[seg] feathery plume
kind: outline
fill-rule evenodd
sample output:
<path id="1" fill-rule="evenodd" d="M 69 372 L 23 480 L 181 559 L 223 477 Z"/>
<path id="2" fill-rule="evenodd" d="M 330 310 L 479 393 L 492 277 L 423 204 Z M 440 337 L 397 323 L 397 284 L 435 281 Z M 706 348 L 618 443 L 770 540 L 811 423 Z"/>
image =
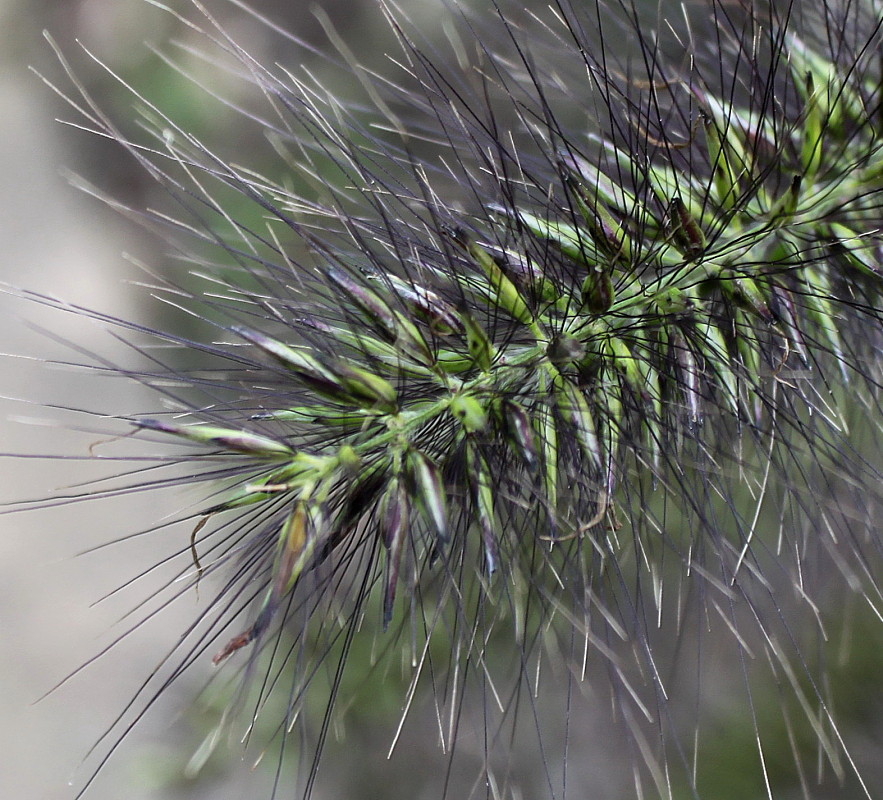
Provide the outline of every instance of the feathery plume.
<path id="1" fill-rule="evenodd" d="M 197 4 L 185 24 L 205 35 L 204 57 L 251 85 L 241 124 L 259 127 L 280 161 L 253 170 L 245 153 L 230 159 L 162 113 L 162 98 L 138 97 L 140 128 L 118 125 L 70 74 L 81 124 L 121 146 L 166 189 L 171 212 L 131 211 L 189 255 L 189 275 L 168 274 L 149 289 L 195 316 L 201 334 L 191 339 L 78 309 L 129 333 L 150 364 L 121 372 L 157 390 L 157 412 L 127 419 L 147 451 L 168 447 L 168 480 L 204 490 L 198 515 L 182 518 L 182 586 L 212 597 L 132 704 L 147 709 L 170 681 L 213 661 L 230 680 L 220 721 L 190 762 L 197 773 L 229 728 L 259 752 L 276 745 L 275 797 L 312 794 L 329 729 L 346 715 L 345 689 L 370 698 L 385 681 L 400 688 L 401 721 L 382 733 L 395 747 L 426 696 L 443 759 L 427 797 L 607 797 L 579 767 L 586 718 L 603 714 L 639 797 L 717 797 L 708 768 L 718 724 L 713 669 L 741 682 L 752 720 L 743 796 L 810 796 L 831 777 L 853 797 L 873 797 L 866 769 L 841 726 L 822 655 L 851 594 L 880 619 L 880 441 L 883 63 L 880 58 L 883 10 L 878 2 L 760 3 L 717 0 L 646 15 L 630 4 L 556 2 L 537 11 L 497 2 L 467 9 L 441 4 L 448 45 L 425 39 L 398 7 L 379 1 L 397 47 L 383 74 L 360 68 L 325 24 L 363 98 L 341 101 L 307 70 L 258 64 Z M 784 724 L 788 732 L 787 768 L 771 757 L 766 729 Z M 776 723 L 770 722 L 762 680 L 777 687 Z M 103 740 L 108 755 L 129 730 L 122 721 Z M 161 358 L 143 349 L 150 338 L 179 352 Z M 303 761 L 295 778 L 281 769 L 286 751 Z"/>

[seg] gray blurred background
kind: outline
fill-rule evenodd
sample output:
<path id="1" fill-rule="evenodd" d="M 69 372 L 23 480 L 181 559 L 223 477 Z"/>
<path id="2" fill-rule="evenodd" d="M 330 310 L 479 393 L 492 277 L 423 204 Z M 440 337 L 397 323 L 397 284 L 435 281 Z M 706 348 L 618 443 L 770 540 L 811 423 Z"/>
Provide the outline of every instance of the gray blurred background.
<path id="1" fill-rule="evenodd" d="M 144 43 L 161 45 L 176 34 L 187 35 L 173 17 L 140 0 L 0 0 L 0 282 L 133 320 L 150 321 L 129 281 L 137 277 L 124 252 L 153 265 L 162 261 L 161 246 L 111 210 L 69 185 L 66 173 L 78 173 L 134 206 L 142 205 L 154 187 L 135 165 L 96 139 L 56 123 L 55 117 L 76 118 L 29 67 L 69 90 L 70 86 L 42 33 L 45 28 L 78 66 L 78 72 L 102 104 L 129 103 L 95 65 L 88 65 L 76 43 L 78 39 L 126 76 L 148 82 L 157 65 Z M 120 597 L 92 607 L 92 603 L 176 546 L 167 534 L 76 558 L 77 553 L 135 530 L 154 513 L 142 498 L 131 498 L 0 516 L 0 797 L 24 800 L 70 800 L 89 772 L 78 767 L 89 748 L 127 702 L 149 668 L 170 645 L 168 631 L 180 630 L 196 606 L 184 604 L 165 616 L 166 624 L 143 628 L 136 642 L 125 643 L 43 700 L 55 684 L 110 643 L 126 626 L 118 621 L 132 603 Z M 64 339 L 121 363 L 132 357 L 100 324 L 3 292 L 0 296 L 0 446 L 2 453 L 58 454 L 83 459 L 98 436 L 65 428 L 96 425 L 81 415 L 42 409 L 42 403 L 120 411 L 151 406 L 130 383 L 105 381 L 46 361 L 90 361 L 64 345 Z M 173 733 L 179 712 L 188 708 L 199 685 L 185 683 L 168 694 L 160 708 L 128 737 L 126 746 L 88 791 L 93 800 L 199 797 L 242 798 L 248 774 L 185 786 L 176 779 L 196 739 L 180 742 Z M 95 465 L 77 461 L 1 459 L 0 501 L 38 498 L 103 473 Z M 264 30 L 226 3 L 215 2 L 211 10 L 259 55 L 272 58 Z M 255 5 L 310 39 L 322 34 L 315 20 L 299 3 L 260 2 Z M 346 7 L 340 27 L 358 23 L 360 5 L 338 0 L 324 4 L 331 16 Z"/>

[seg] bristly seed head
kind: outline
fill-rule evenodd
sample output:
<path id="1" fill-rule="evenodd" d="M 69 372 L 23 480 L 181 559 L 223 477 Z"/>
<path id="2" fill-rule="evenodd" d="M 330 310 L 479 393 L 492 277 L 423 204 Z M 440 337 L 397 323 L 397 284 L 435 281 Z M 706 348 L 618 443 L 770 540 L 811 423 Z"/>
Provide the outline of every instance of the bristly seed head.
<path id="1" fill-rule="evenodd" d="M 306 665 L 285 710 L 296 717 L 313 674 L 339 635 L 411 624 L 414 654 L 439 636 L 453 645 L 441 672 L 449 682 L 512 677 L 489 655 L 491 635 L 503 629 L 519 655 L 518 689 L 543 662 L 543 645 L 562 659 L 560 680 L 581 680 L 591 653 L 606 666 L 630 736 L 645 744 L 645 718 L 665 732 L 666 681 L 655 664 L 656 634 L 686 625 L 687 595 L 697 588 L 703 613 L 737 626 L 727 608 L 742 602 L 755 613 L 777 675 L 807 663 L 769 632 L 764 608 L 776 590 L 770 551 L 804 593 L 802 567 L 811 537 L 832 537 L 824 548 L 878 608 L 881 595 L 868 560 L 880 557 L 879 530 L 856 531 L 846 554 L 829 521 L 839 493 L 867 509 L 880 500 L 879 472 L 848 436 L 847 418 L 862 410 L 871 436 L 879 435 L 883 162 L 878 126 L 883 97 L 879 6 L 870 1 L 855 12 L 799 15 L 746 4 L 712 3 L 712 21 L 693 16 L 682 40 L 664 43 L 634 18 L 635 58 L 610 52 L 614 24 L 596 8 L 585 13 L 559 3 L 532 38 L 501 10 L 495 12 L 506 37 L 497 52 L 475 39 L 460 72 L 439 63 L 385 4 L 402 49 L 400 85 L 367 75 L 382 111 L 412 122 L 400 139 L 387 137 L 391 122 L 363 124 L 306 81 L 273 74 L 237 55 L 279 116 L 261 122 L 300 162 L 304 175 L 330 173 L 316 202 L 216 158 L 194 139 L 165 144 L 174 162 L 234 188 L 265 211 L 269 234 L 239 229 L 244 242 L 212 235 L 243 273 L 206 305 L 205 318 L 230 341 L 209 348 L 230 365 L 208 389 L 211 404 L 190 403 L 189 420 L 135 419 L 138 428 L 188 442 L 185 464 L 230 457 L 205 474 L 211 499 L 202 510 L 218 531 L 247 530 L 214 564 L 239 564 L 216 601 L 219 619 L 244 610 L 250 619 L 213 658 L 235 661 L 247 645 L 278 664 L 284 627 Z M 180 199 L 186 199 L 162 154 L 121 140 Z M 663 795 L 671 747 L 642 747 L 645 775 Z M 598 132 L 574 123 L 575 108 L 603 114 Z M 117 139 L 120 135 L 87 97 L 93 123 Z M 700 796 L 688 764 L 677 784 Z M 413 655 L 413 684 L 431 660 Z M 546 764 L 549 795 L 564 781 Z M 483 28 L 471 15 L 461 34 L 477 36 Z M 765 519 L 789 545 L 758 532 Z M 214 210 L 213 200 L 196 195 L 196 211 Z M 819 695 L 820 724 L 835 725 Z M 710 62 L 702 31 L 720 50 Z M 839 738 L 825 733 L 825 749 L 840 750 Z M 504 696 L 502 718 L 518 702 Z"/>

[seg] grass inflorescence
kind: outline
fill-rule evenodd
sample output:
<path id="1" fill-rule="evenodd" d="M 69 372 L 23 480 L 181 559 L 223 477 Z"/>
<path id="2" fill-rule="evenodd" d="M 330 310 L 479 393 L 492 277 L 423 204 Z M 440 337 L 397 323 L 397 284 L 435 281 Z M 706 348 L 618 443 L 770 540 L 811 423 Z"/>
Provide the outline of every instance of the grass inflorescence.
<path id="1" fill-rule="evenodd" d="M 831 582 L 879 613 L 880 418 L 883 154 L 883 66 L 879 2 L 817 4 L 701 2 L 652 18 L 627 5 L 555 3 L 540 10 L 444 7 L 448 46 L 424 40 L 397 9 L 378 3 L 394 35 L 385 73 L 361 70 L 337 44 L 363 100 L 341 101 L 308 73 L 257 64 L 202 12 L 209 59 L 253 86 L 242 123 L 260 126 L 279 162 L 258 172 L 218 152 L 162 114 L 160 98 L 140 98 L 143 136 L 126 135 L 86 93 L 71 100 L 89 127 L 123 145 L 166 189 L 178 215 L 141 212 L 142 219 L 188 247 L 192 275 L 151 287 L 216 331 L 200 341 L 132 328 L 176 346 L 178 356 L 131 375 L 164 394 L 164 411 L 130 419 L 146 446 L 177 445 L 173 459 L 206 494 L 182 554 L 189 583 L 214 594 L 180 649 L 180 668 L 212 660 L 259 680 L 252 708 L 273 715 L 283 744 L 315 692 L 322 692 L 325 722 L 292 749 L 316 754 L 300 780 L 308 795 L 346 670 L 373 684 L 385 670 L 402 671 L 404 718 L 419 687 L 431 690 L 445 759 L 437 794 L 462 796 L 456 776 L 472 764 L 473 796 L 516 797 L 520 781 L 551 797 L 590 796 L 575 774 L 581 694 L 608 696 L 640 797 L 706 797 L 705 746 L 702 678 L 702 648 L 731 647 L 730 669 L 744 685 L 754 727 L 752 767 L 761 796 L 776 796 L 752 665 L 760 663 L 777 684 L 787 730 L 810 730 L 815 750 L 791 734 L 789 751 L 805 797 L 832 776 L 863 797 L 873 794 L 838 722 L 816 649 L 839 614 Z M 505 753 L 520 736 L 536 737 L 540 768 L 529 781 Z M 546 752 L 554 738 L 543 704 L 563 703 L 563 758 Z M 679 688 L 697 704 L 687 724 L 669 709 Z M 369 664 L 349 658 L 362 638 L 376 643 Z M 197 770 L 219 738 L 213 731 L 190 765 Z M 222 726 L 236 723 L 242 695 L 223 715 Z"/>

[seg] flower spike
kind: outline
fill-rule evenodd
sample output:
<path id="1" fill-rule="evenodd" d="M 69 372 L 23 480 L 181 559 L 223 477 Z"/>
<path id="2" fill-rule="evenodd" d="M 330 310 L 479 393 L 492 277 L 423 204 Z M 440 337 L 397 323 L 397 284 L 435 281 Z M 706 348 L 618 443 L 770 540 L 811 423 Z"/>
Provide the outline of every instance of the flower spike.
<path id="1" fill-rule="evenodd" d="M 256 143 L 229 160 L 162 113 L 162 104 L 136 95 L 139 125 L 116 125 L 89 93 L 71 100 L 78 124 L 114 141 L 165 188 L 176 211 L 138 212 L 197 267 L 184 278 L 170 269 L 152 290 L 196 318 L 193 339 L 81 310 L 128 333 L 143 364 L 117 370 L 154 390 L 159 411 L 117 415 L 157 467 L 137 463 L 120 490 L 95 486 L 95 498 L 186 483 L 197 509 L 181 515 L 180 572 L 165 587 L 176 598 L 200 590 L 197 619 L 158 661 L 140 697 L 157 697 L 185 672 L 224 662 L 208 693 L 222 721 L 192 763 L 206 764 L 221 728 L 233 727 L 247 750 L 276 736 L 275 797 L 339 796 L 349 763 L 362 786 L 371 769 L 391 797 L 602 797 L 715 798 L 714 776 L 738 773 L 740 797 L 809 797 L 818 792 L 869 799 L 880 767 L 859 745 L 877 735 L 867 720 L 846 720 L 849 651 L 879 639 L 881 612 L 883 309 L 883 150 L 881 144 L 883 13 L 879 0 L 821 0 L 815 3 L 702 0 L 652 18 L 630 3 L 556 3 L 529 10 L 514 0 L 489 4 L 429 3 L 440 24 L 410 23 L 395 3 L 371 6 L 392 31 L 383 68 L 363 68 L 323 12 L 323 25 L 341 60 L 300 68 L 312 51 L 288 36 L 277 68 L 247 54 L 196 1 L 186 36 L 205 35 L 206 63 L 246 83 L 238 139 Z M 426 728 L 443 745 L 406 751 L 406 779 L 391 778 L 401 738 Z M 367 719 L 369 729 L 330 772 L 319 768 L 323 751 Z M 130 730 L 122 715 L 103 742 L 110 754 Z M 383 758 L 362 755 L 388 726 Z M 581 763 L 605 764 L 604 781 L 584 777 Z M 179 71 L 186 75 L 197 50 L 188 37 Z M 238 0 L 230 5 L 263 24 L 268 21 Z M 286 752 L 297 753 L 305 769 L 287 769 Z"/>

